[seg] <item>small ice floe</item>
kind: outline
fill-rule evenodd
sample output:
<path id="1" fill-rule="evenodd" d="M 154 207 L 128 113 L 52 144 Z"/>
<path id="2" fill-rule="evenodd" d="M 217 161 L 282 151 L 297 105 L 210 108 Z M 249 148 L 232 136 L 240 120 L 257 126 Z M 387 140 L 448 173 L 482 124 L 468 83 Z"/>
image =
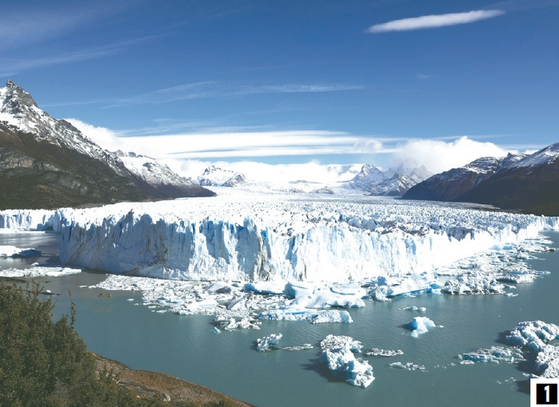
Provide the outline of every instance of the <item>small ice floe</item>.
<path id="1" fill-rule="evenodd" d="M 0 276 L 5 277 L 26 277 L 33 278 L 46 276 L 50 277 L 65 276 L 82 272 L 82 270 L 74 268 L 66 267 L 54 267 L 37 266 L 24 269 L 17 269 L 13 268 L 0 270 Z"/>
<path id="2" fill-rule="evenodd" d="M 352 323 L 353 321 L 349 313 L 344 310 L 320 310 L 322 311 L 311 310 L 303 308 L 301 309 L 293 307 L 285 307 L 282 309 L 264 311 L 258 315 L 258 319 L 278 321 L 282 320 L 289 321 L 298 321 L 305 320 L 312 324 L 329 323 Z"/>
<path id="3" fill-rule="evenodd" d="M 462 363 L 467 361 L 473 363 L 477 362 L 484 363 L 494 363 L 499 364 L 500 362 L 515 363 L 525 360 L 523 354 L 520 349 L 512 347 L 506 348 L 498 346 L 493 346 L 490 348 L 481 348 L 471 352 L 462 353 L 458 357 L 462 360 L 461 365 L 466 363 Z"/>
<path id="4" fill-rule="evenodd" d="M 411 322 L 404 324 L 404 327 L 411 330 L 411 337 L 417 337 L 421 334 L 425 333 L 432 329 L 438 326 L 430 319 L 426 317 L 415 317 Z"/>
<path id="5" fill-rule="evenodd" d="M 354 386 L 367 387 L 374 381 L 373 368 L 369 365 L 368 361 L 357 359 L 354 354 L 360 352 L 362 347 L 361 343 L 350 337 L 342 336 L 328 335 L 320 344 L 322 351 L 319 361 L 326 364 L 329 370 L 337 377 Z"/>
<path id="6" fill-rule="evenodd" d="M 335 307 L 348 308 L 357 308 L 366 306 L 363 299 L 367 294 L 363 288 L 356 284 L 323 285 L 324 286 L 300 282 L 294 283 L 290 282 L 285 287 L 285 292 L 288 298 L 293 298 L 287 305 L 298 309 L 305 308 L 311 309 Z"/>
<path id="7" fill-rule="evenodd" d="M 409 307 L 400 308 L 403 310 L 415 311 L 424 312 L 426 311 L 426 307 L 408 306 Z"/>
<path id="8" fill-rule="evenodd" d="M 330 323 L 344 323 L 348 324 L 353 322 L 353 321 L 348 311 L 342 310 L 327 310 L 314 313 L 306 318 L 309 322 L 313 324 Z"/>
<path id="9" fill-rule="evenodd" d="M 253 319 L 248 316 L 243 316 L 239 318 L 233 317 L 228 317 L 224 315 L 217 315 L 214 322 L 217 326 L 224 330 L 230 331 L 242 329 L 249 329 L 260 330 L 260 325 L 259 327 L 260 322 Z"/>
<path id="10" fill-rule="evenodd" d="M 313 349 L 313 345 L 308 343 L 307 344 L 292 346 L 280 348 L 283 350 L 290 351 L 297 351 Z"/>
<path id="11" fill-rule="evenodd" d="M 281 333 L 277 334 L 273 334 L 260 338 L 256 339 L 255 344 L 257 350 L 261 352 L 265 352 L 273 349 L 277 349 L 277 348 L 282 337 Z"/>
<path id="12" fill-rule="evenodd" d="M 400 362 L 394 362 L 389 364 L 390 367 L 412 371 L 418 370 L 423 371 L 425 371 L 425 366 L 421 365 L 415 364 L 411 362 L 404 363 Z"/>
<path id="13" fill-rule="evenodd" d="M 365 355 L 370 356 L 391 357 L 403 355 L 405 353 L 401 350 L 386 350 L 378 348 L 373 348 L 369 350 L 364 352 Z"/>
<path id="14" fill-rule="evenodd" d="M 38 250 L 31 248 L 20 248 L 13 246 L 6 245 L 6 246 L 2 245 L 4 246 L 0 246 L 0 258 L 15 258 L 32 257 L 36 257 L 41 256 L 42 252 Z"/>
<path id="15" fill-rule="evenodd" d="M 403 278 L 399 278 L 384 276 L 379 277 L 368 284 L 370 288 L 368 293 L 370 297 L 378 301 L 387 301 L 394 297 L 403 296 L 409 296 L 424 293 L 439 293 L 441 287 L 438 281 L 438 275 L 433 272 L 423 272 L 421 273 L 413 273 Z"/>
<path id="16" fill-rule="evenodd" d="M 447 280 L 441 290 L 442 292 L 450 294 L 457 294 L 461 295 L 466 294 L 505 294 L 505 285 L 501 283 L 491 274 L 488 275 L 480 272 L 472 272 L 464 274 L 452 279 Z"/>

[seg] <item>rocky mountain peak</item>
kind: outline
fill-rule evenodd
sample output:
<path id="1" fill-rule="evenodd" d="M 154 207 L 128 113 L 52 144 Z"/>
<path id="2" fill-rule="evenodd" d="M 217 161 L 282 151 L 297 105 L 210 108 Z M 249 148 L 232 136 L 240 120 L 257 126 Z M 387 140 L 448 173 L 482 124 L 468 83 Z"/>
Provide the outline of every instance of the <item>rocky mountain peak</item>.
<path id="1" fill-rule="evenodd" d="M 37 105 L 31 95 L 11 80 L 7 80 L 6 86 L 0 94 L 2 97 L 2 105 L 0 108 L 1 112 L 20 116 L 28 114 L 30 108 L 37 108 Z"/>

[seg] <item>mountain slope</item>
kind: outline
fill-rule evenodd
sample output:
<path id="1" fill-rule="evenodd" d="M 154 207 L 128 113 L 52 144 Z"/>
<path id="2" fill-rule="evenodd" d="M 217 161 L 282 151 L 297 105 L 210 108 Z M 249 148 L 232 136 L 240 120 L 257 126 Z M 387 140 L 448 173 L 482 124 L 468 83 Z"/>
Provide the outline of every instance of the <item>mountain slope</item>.
<path id="1" fill-rule="evenodd" d="M 406 199 L 414 199 L 470 202 L 488 204 L 505 209 L 512 209 L 530 213 L 553 215 L 559 214 L 559 150 L 559 143 L 549 146 L 530 155 L 509 155 L 503 159 L 489 158 L 478 159 L 464 167 L 454 169 L 438 174 L 411 188 L 402 198 Z"/>
<path id="2" fill-rule="evenodd" d="M 426 179 L 430 174 L 424 167 L 416 168 L 411 170 L 401 167 L 397 169 L 392 169 L 384 172 L 372 165 L 364 164 L 360 172 L 351 180 L 346 184 L 350 187 L 356 189 L 361 189 L 369 195 L 380 196 L 401 196 L 413 186 Z"/>
<path id="3" fill-rule="evenodd" d="M 91 141 L 69 123 L 63 120 L 56 120 L 40 109 L 30 95 L 12 81 L 8 81 L 6 87 L 0 90 L 0 209 L 14 208 L 55 208 L 59 207 L 109 203 L 128 200 L 137 201 L 172 198 L 184 196 L 212 196 L 212 192 L 185 180 L 174 185 L 170 182 L 149 183 L 139 174 L 129 170 L 117 154 L 106 151 Z"/>

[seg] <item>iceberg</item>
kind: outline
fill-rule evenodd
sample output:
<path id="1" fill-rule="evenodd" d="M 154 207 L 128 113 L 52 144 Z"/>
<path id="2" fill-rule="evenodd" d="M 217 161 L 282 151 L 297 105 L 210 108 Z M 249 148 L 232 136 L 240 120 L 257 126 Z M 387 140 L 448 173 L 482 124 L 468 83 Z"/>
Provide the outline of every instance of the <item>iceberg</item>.
<path id="1" fill-rule="evenodd" d="M 374 381 L 373 369 L 368 362 L 355 358 L 354 352 L 360 352 L 362 347 L 359 341 L 356 341 L 349 337 L 343 336 L 328 335 L 320 344 L 322 351 L 319 361 L 326 364 L 329 370 L 337 377 L 354 386 L 367 387 Z"/>
<path id="2" fill-rule="evenodd" d="M 348 324 L 353 322 L 352 318 L 348 312 L 344 310 L 329 310 L 315 313 L 307 317 L 308 321 L 313 324 L 330 323 L 344 323 Z"/>
<path id="3" fill-rule="evenodd" d="M 388 350 L 377 348 L 373 348 L 369 350 L 364 352 L 365 355 L 370 356 L 390 357 L 399 356 L 404 354 L 402 350 Z"/>
<path id="4" fill-rule="evenodd" d="M 31 248 L 18 248 L 14 246 L 9 246 L 3 245 L 5 246 L 0 246 L 0 258 L 8 258 L 31 257 L 36 257 L 42 255 L 41 251 Z"/>
<path id="5" fill-rule="evenodd" d="M 522 347 L 525 347 L 536 353 L 542 351 L 549 342 L 559 338 L 559 326 L 551 323 L 546 323 L 537 319 L 536 321 L 525 321 L 518 324 L 506 337 L 506 341 L 511 345 Z"/>
<path id="6" fill-rule="evenodd" d="M 412 331 L 411 334 L 412 337 L 417 337 L 421 334 L 425 333 L 432 329 L 436 327 L 436 324 L 430 319 L 426 317 L 415 317 L 411 322 L 404 324 L 404 327 L 409 329 Z"/>
<path id="7" fill-rule="evenodd" d="M 501 362 L 513 363 L 517 363 L 524 360 L 524 357 L 521 350 L 517 348 L 506 348 L 498 346 L 493 346 L 489 348 L 481 348 L 471 352 L 466 352 L 459 355 L 459 358 L 465 361 L 479 362 L 484 363 L 495 363 L 497 364 Z"/>
<path id="8" fill-rule="evenodd" d="M 273 334 L 263 337 L 264 338 L 259 338 L 255 341 L 256 349 L 261 352 L 265 352 L 271 350 L 271 348 L 277 348 L 282 337 L 281 333 L 277 334 Z"/>

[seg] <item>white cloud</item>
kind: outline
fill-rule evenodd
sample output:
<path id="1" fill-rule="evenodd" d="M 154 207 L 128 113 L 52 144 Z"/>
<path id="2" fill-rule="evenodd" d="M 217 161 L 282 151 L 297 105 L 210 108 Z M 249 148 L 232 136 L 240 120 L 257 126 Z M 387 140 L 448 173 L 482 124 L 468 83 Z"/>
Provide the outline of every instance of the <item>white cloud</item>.
<path id="1" fill-rule="evenodd" d="M 165 163 L 183 176 L 195 178 L 201 175 L 207 166 L 214 165 L 224 169 L 242 173 L 248 178 L 250 182 L 267 183 L 282 185 L 299 181 L 304 181 L 309 183 L 326 184 L 332 184 L 342 181 L 349 181 L 358 173 L 361 168 L 361 164 L 333 165 L 325 165 L 316 160 L 305 163 L 289 164 L 271 164 L 255 161 L 243 161 L 237 162 L 215 161 L 188 160 L 180 162 L 167 162 Z"/>
<path id="2" fill-rule="evenodd" d="M 255 158 L 260 157 L 316 155 L 364 154 L 379 151 L 382 147 L 382 142 L 376 138 L 353 136 L 343 132 L 323 131 L 306 131 L 271 131 L 203 133 L 133 137 L 124 137 L 120 140 L 127 145 L 135 148 L 136 152 L 143 154 L 150 154 L 156 158 L 197 159 Z"/>
<path id="3" fill-rule="evenodd" d="M 66 120 L 83 133 L 87 137 L 100 146 L 109 151 L 115 151 L 123 148 L 125 143 L 122 143 L 122 139 L 119 138 L 117 133 L 107 128 L 94 126 L 77 119 L 69 118 L 64 120 Z"/>
<path id="4" fill-rule="evenodd" d="M 253 181 L 289 182 L 303 179 L 313 182 L 332 182 L 351 179 L 359 169 L 359 165 L 325 165 L 316 160 L 301 164 L 269 164 L 262 162 L 266 157 L 330 155 L 330 162 L 335 162 L 336 156 L 340 156 L 340 162 L 347 162 L 342 155 L 354 156 L 357 163 L 375 165 L 385 169 L 380 160 L 394 168 L 401 166 L 412 168 L 423 165 L 431 172 L 436 173 L 465 165 L 478 158 L 488 156 L 501 157 L 512 151 L 498 146 L 490 142 L 478 142 L 464 135 L 452 141 L 415 139 L 396 144 L 398 139 L 381 139 L 370 137 L 357 137 L 344 132 L 322 131 L 277 131 L 209 133 L 124 137 L 119 133 L 106 128 L 93 126 L 77 119 L 66 119 L 88 137 L 108 151 L 131 151 L 158 159 L 183 176 L 196 177 L 202 174 L 205 168 L 212 164 L 243 173 Z"/>
<path id="5" fill-rule="evenodd" d="M 471 139 L 465 136 L 463 136 L 451 142 L 447 142 L 439 140 L 410 140 L 403 144 L 399 145 L 393 155 L 393 161 L 395 166 L 404 165 L 412 167 L 423 165 L 431 172 L 437 173 L 465 165 L 476 159 L 489 156 L 498 157 L 504 157 L 509 151 L 489 142 L 479 142 Z"/>
<path id="6" fill-rule="evenodd" d="M 401 19 L 371 26 L 366 32 L 371 33 L 377 33 L 393 31 L 402 31 L 423 29 L 457 25 L 460 24 L 466 24 L 503 15 L 505 12 L 501 10 L 478 10 L 466 12 L 432 15 Z"/>

